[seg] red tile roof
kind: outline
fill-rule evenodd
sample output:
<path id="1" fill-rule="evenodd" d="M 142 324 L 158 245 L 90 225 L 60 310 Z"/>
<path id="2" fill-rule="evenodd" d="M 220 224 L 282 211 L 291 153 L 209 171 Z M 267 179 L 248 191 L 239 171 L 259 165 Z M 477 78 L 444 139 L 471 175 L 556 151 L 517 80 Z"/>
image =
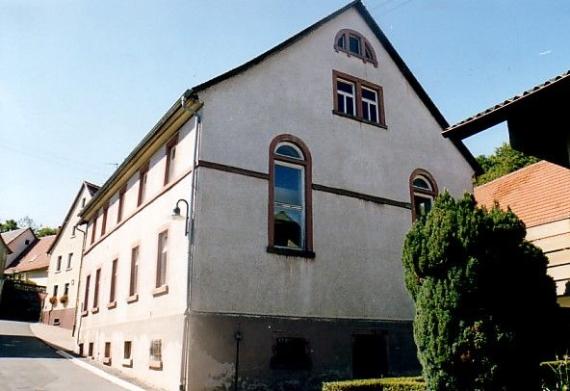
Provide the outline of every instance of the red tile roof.
<path id="1" fill-rule="evenodd" d="M 47 251 L 56 237 L 56 235 L 51 235 L 40 238 L 36 241 L 20 259 L 15 262 L 17 263 L 4 271 L 9 274 L 48 268 L 50 259 Z"/>
<path id="2" fill-rule="evenodd" d="M 475 198 L 480 205 L 491 207 L 496 200 L 503 209 L 509 207 L 524 221 L 527 227 L 535 226 L 564 219 L 570 218 L 570 169 L 565 168 L 546 161 L 541 161 L 504 176 L 474 189 Z"/>

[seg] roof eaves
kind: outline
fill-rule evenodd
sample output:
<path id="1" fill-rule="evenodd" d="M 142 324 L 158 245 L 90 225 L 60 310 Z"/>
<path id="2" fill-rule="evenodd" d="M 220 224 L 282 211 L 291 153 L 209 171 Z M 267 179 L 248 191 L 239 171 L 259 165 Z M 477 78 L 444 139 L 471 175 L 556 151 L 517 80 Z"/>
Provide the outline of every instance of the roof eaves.
<path id="1" fill-rule="evenodd" d="M 72 211 L 74 210 L 76 205 L 83 190 L 85 187 L 89 191 L 91 195 L 93 195 L 89 188 L 94 188 L 98 189 L 100 187 L 87 181 L 83 181 L 83 182 L 72 203 L 67 213 L 61 226 L 56 235 L 56 237 L 48 249 L 46 253 L 50 254 L 60 238 L 71 216 Z"/>
<path id="2" fill-rule="evenodd" d="M 105 192 L 120 175 L 130 162 L 159 131 L 161 128 L 176 111 L 183 106 L 185 100 L 195 96 L 195 92 L 191 89 L 187 89 L 172 105 L 169 109 L 137 145 L 101 187 L 99 187 L 97 191 L 91 199 L 87 203 L 79 215 L 83 217 L 85 213 L 98 199 L 100 194 L 104 194 Z"/>
<path id="3" fill-rule="evenodd" d="M 506 112 L 513 107 L 518 105 L 537 95 L 537 94 L 561 84 L 564 80 L 570 80 L 570 71 L 567 71 L 550 79 L 545 82 L 526 90 L 521 93 L 503 101 L 461 121 L 446 128 L 442 133 L 444 137 L 448 138 L 452 137 L 458 139 L 468 137 L 480 131 L 488 128 L 506 120 Z"/>

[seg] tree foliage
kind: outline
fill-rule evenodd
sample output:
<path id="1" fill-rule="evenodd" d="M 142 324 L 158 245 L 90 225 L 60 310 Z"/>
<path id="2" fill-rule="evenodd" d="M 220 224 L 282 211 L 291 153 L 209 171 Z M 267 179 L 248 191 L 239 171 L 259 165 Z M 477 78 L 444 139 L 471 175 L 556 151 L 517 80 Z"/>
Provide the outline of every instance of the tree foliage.
<path id="1" fill-rule="evenodd" d="M 533 164 L 539 161 L 539 159 L 524 154 L 515 150 L 508 144 L 505 143 L 503 145 L 497 148 L 493 154 L 488 156 L 482 155 L 478 156 L 477 159 L 483 170 L 485 172 L 476 178 L 476 185 L 480 185 L 488 182 L 515 171 L 528 165 Z"/>
<path id="2" fill-rule="evenodd" d="M 11 219 L 7 219 L 3 222 L 5 223 L 0 223 L 0 233 L 1 233 L 17 229 L 19 228 L 18 224 L 15 220 Z"/>
<path id="3" fill-rule="evenodd" d="M 53 235 L 57 234 L 57 229 L 55 228 L 49 227 L 45 226 L 47 227 L 42 227 L 36 230 L 35 233 L 37 237 L 42 237 L 46 236 Z"/>
<path id="4" fill-rule="evenodd" d="M 460 391 L 487 390 L 539 390 L 539 363 L 552 343 L 552 325 L 558 310 L 554 282 L 546 273 L 547 260 L 542 251 L 525 240 L 526 228 L 512 211 L 503 211 L 496 207 L 488 211 L 477 207 L 471 194 L 457 201 L 446 193 L 437 199 L 431 212 L 424 218 L 416 222 L 406 237 L 403 254 L 406 285 L 416 304 L 416 316 L 414 322 L 414 335 L 429 391 L 451 390 Z"/>

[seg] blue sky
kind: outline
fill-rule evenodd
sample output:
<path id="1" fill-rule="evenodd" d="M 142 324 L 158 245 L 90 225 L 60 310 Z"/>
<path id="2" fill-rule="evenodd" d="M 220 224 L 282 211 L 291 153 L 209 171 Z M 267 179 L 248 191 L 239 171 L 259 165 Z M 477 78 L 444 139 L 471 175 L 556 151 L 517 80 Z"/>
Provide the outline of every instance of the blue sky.
<path id="1" fill-rule="evenodd" d="M 2 157 L 0 168 L 0 219 L 29 216 L 41 224 L 56 226 L 60 224 L 82 180 L 101 184 L 184 90 L 242 63 L 275 45 L 347 3 L 343 0 L 254 0 L 166 1 L 0 0 L 0 149 Z M 566 0 L 363 0 L 366 6 L 450 123 L 454 123 L 570 68 L 570 52 L 567 41 L 570 36 L 570 2 Z M 474 154 L 489 153 L 507 138 L 505 129 L 500 127 L 468 140 L 467 145 Z"/>

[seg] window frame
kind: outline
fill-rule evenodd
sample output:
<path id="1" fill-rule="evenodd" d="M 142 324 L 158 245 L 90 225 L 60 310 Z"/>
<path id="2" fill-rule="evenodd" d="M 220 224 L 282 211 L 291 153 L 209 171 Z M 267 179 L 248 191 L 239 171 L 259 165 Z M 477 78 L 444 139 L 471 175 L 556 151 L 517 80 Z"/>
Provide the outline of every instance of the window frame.
<path id="1" fill-rule="evenodd" d="M 91 241 L 90 243 L 91 245 L 95 243 L 96 237 L 97 226 L 98 212 L 97 212 L 94 217 L 91 226 Z"/>
<path id="2" fill-rule="evenodd" d="M 117 224 L 121 222 L 123 217 L 124 201 L 126 190 L 126 185 L 119 190 L 118 203 L 117 220 Z"/>
<path id="3" fill-rule="evenodd" d="M 110 305 L 116 304 L 116 290 L 117 276 L 118 262 L 118 258 L 116 258 L 112 261 L 111 266 L 111 277 L 110 284 L 109 301 L 109 305 Z"/>
<path id="4" fill-rule="evenodd" d="M 134 299 L 138 293 L 138 275 L 139 271 L 138 269 L 139 265 L 140 253 L 140 246 L 136 245 L 131 248 L 130 276 L 129 285 L 129 299 Z M 133 256 L 136 252 L 136 258 Z"/>
<path id="5" fill-rule="evenodd" d="M 416 195 L 425 198 L 431 198 L 432 204 L 439 193 L 437 184 L 434 178 L 428 171 L 424 169 L 418 168 L 413 171 L 409 178 L 409 187 L 411 204 L 412 214 L 412 221 L 416 221 L 418 217 L 416 213 L 416 208 L 415 199 Z M 431 190 L 420 188 L 413 185 L 413 181 L 417 178 L 421 178 L 427 181 L 430 186 L 431 186 Z"/>
<path id="6" fill-rule="evenodd" d="M 141 206 L 144 202 L 146 195 L 147 186 L 148 178 L 149 165 L 150 164 L 146 163 L 139 169 L 139 177 L 138 181 L 139 183 L 137 203 L 137 207 Z"/>
<path id="7" fill-rule="evenodd" d="M 384 107 L 384 98 L 382 86 L 373 83 L 353 76 L 336 70 L 332 70 L 333 92 L 333 114 L 352 119 L 368 124 L 382 128 L 387 129 Z M 340 78 L 341 81 L 353 83 L 355 87 L 355 107 L 356 105 L 355 115 L 351 115 L 341 111 L 339 111 L 338 94 L 337 82 Z M 377 116 L 378 122 L 374 122 L 363 118 L 363 99 L 362 92 L 363 88 L 374 91 L 377 97 Z"/>
<path id="8" fill-rule="evenodd" d="M 334 50 L 337 52 L 342 52 L 346 54 L 350 57 L 355 57 L 361 59 L 365 63 L 371 63 L 374 67 L 378 67 L 378 62 L 375 50 L 369 41 L 360 33 L 354 30 L 350 29 L 342 29 L 335 35 L 334 44 Z M 349 46 L 350 46 L 349 41 L 351 35 L 359 39 L 360 43 L 360 48 L 359 53 L 357 53 L 350 51 Z M 339 39 L 343 36 L 344 47 L 338 46 Z M 366 53 L 367 48 L 371 55 L 371 58 L 367 58 Z"/>
<path id="9" fill-rule="evenodd" d="M 72 268 L 72 264 L 73 252 L 69 253 L 68 254 L 67 265 L 66 270 L 71 270 Z"/>
<path id="10" fill-rule="evenodd" d="M 54 271 L 59 272 L 61 271 L 62 258 L 62 255 L 58 255 L 56 262 L 56 270 Z"/>
<path id="11" fill-rule="evenodd" d="M 168 250 L 169 230 L 165 229 L 158 234 L 157 249 L 156 273 L 155 290 L 167 286 L 167 275 L 166 275 L 168 268 Z M 163 245 L 163 235 L 166 235 L 166 246 Z M 165 259 L 163 261 L 163 254 L 165 255 Z M 158 293 L 163 293 L 161 292 L 155 292 Z"/>
<path id="12" fill-rule="evenodd" d="M 84 315 L 86 315 L 88 311 L 89 307 L 89 298 L 90 288 L 91 276 L 89 273 L 86 277 L 86 282 L 84 294 L 83 311 Z"/>
<path id="13" fill-rule="evenodd" d="M 99 306 L 99 300 L 100 286 L 101 272 L 101 268 L 98 268 L 95 273 L 95 281 L 94 292 L 93 303 L 92 312 L 94 313 L 98 312 Z"/>
<path id="14" fill-rule="evenodd" d="M 174 161 L 176 158 L 176 148 L 178 144 L 178 134 L 177 132 L 166 145 L 166 150 L 165 154 L 166 158 L 165 170 L 164 179 L 164 183 L 165 187 L 174 177 L 173 172 L 172 172 L 175 166 Z"/>
<path id="15" fill-rule="evenodd" d="M 309 150 L 303 141 L 297 137 L 289 134 L 281 134 L 273 139 L 270 144 L 269 149 L 268 214 L 268 241 L 267 252 L 290 256 L 295 256 L 309 258 L 314 258 L 315 254 L 313 250 L 313 227 L 312 204 L 312 158 Z M 296 249 L 278 246 L 275 245 L 275 221 L 274 217 L 275 205 L 275 169 L 276 161 L 291 165 L 303 167 L 303 195 L 304 203 L 303 207 L 304 217 L 304 236 L 302 249 Z M 297 159 L 277 154 L 275 151 L 279 145 L 284 143 L 291 144 L 297 148 L 304 155 L 304 159 Z"/>
<path id="16" fill-rule="evenodd" d="M 103 208 L 102 218 L 101 231 L 100 235 L 101 235 L 102 238 L 105 235 L 106 231 L 107 220 L 108 212 L 108 204 L 104 204 L 106 205 Z"/>

